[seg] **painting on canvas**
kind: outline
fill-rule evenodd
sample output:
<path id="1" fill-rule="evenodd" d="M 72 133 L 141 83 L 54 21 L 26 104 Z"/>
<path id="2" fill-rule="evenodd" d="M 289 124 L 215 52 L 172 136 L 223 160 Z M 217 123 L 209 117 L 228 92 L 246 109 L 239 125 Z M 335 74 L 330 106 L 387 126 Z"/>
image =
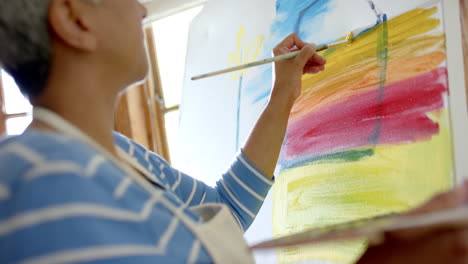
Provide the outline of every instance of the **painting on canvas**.
<path id="1" fill-rule="evenodd" d="M 435 193 L 451 187 L 453 176 L 451 127 L 448 102 L 449 90 L 446 59 L 446 44 L 443 24 L 442 5 L 436 2 L 426 3 L 397 14 L 371 1 L 363 1 L 362 10 L 355 13 L 373 14 L 375 21 L 348 46 L 335 48 L 322 52 L 328 61 L 326 71 L 316 75 L 306 76 L 303 80 L 303 92 L 292 111 L 280 161 L 280 174 L 275 186 L 273 202 L 273 223 L 275 234 L 282 235 L 316 227 L 385 214 L 402 212 L 420 203 Z M 306 40 L 319 39 L 321 35 L 332 37 L 334 28 L 325 24 L 341 14 L 349 14 L 349 8 L 341 1 L 332 0 L 312 1 L 301 1 L 302 8 L 292 7 L 289 1 L 277 0 L 279 18 L 272 28 L 276 31 L 287 32 L 293 30 Z M 365 245 L 363 240 L 315 247 L 295 248 L 280 251 L 279 256 L 281 262 L 293 262 L 305 259 L 325 260 L 338 263 L 347 263 L 358 257 Z"/>

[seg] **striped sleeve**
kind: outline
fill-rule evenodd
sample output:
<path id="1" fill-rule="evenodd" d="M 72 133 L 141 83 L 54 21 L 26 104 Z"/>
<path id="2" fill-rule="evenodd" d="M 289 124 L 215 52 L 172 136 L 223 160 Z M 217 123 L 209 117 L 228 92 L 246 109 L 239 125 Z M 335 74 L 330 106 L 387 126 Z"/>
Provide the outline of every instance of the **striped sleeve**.
<path id="1" fill-rule="evenodd" d="M 206 203 L 223 203 L 228 205 L 241 226 L 245 231 L 251 225 L 261 207 L 268 192 L 273 184 L 273 180 L 269 178 L 259 171 L 248 159 L 242 152 L 236 158 L 227 171 L 217 183 L 214 188 L 206 185 L 202 182 L 197 180 L 174 169 L 176 179 L 172 188 L 175 193 L 185 202 L 186 206 L 195 206 Z"/>

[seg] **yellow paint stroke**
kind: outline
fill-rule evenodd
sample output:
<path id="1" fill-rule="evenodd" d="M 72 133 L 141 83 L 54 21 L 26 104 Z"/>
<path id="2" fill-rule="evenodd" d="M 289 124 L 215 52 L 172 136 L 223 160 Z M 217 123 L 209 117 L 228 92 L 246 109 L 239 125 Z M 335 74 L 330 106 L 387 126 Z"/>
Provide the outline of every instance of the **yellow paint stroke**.
<path id="1" fill-rule="evenodd" d="M 309 113 L 348 97 L 356 90 L 377 89 L 380 81 L 376 57 L 377 51 L 376 41 L 379 30 L 377 28 L 358 37 L 351 45 L 337 49 L 326 55 L 328 63 L 325 71 L 319 74 L 305 76 L 303 80 L 303 93 L 296 103 L 291 115 L 290 122 L 294 122 Z M 445 60 L 445 37 L 441 32 L 430 35 L 419 36 L 429 32 L 439 26 L 440 20 L 430 17 L 437 11 L 436 7 L 429 9 L 416 9 L 388 21 L 389 35 L 389 56 L 387 78 L 387 84 L 407 79 L 435 69 Z"/>
<path id="2" fill-rule="evenodd" d="M 356 162 L 342 163 L 325 163 L 291 169 L 281 172 L 275 183 L 273 198 L 273 227 L 275 235 L 283 235 L 301 231 L 308 228 L 319 227 L 392 212 L 402 212 L 419 204 L 435 193 L 450 188 L 452 180 L 452 145 L 448 110 L 431 113 L 431 119 L 439 122 L 441 132 L 428 141 L 409 144 L 376 146 L 375 155 Z M 379 77 L 379 70 L 376 57 L 377 49 L 378 30 L 372 30 L 362 35 L 350 46 L 336 49 L 326 55 L 328 61 L 327 70 L 322 73 L 305 77 L 303 81 L 303 94 L 295 105 L 290 122 L 319 109 L 346 99 L 358 90 L 378 89 Z M 387 84 L 409 79 L 434 70 L 445 62 L 445 35 L 441 32 L 436 30 L 441 20 L 431 17 L 437 12 L 437 8 L 430 9 L 416 9 L 389 20 L 389 60 L 387 76 Z M 321 259 L 339 263 L 351 263 L 359 257 L 366 245 L 364 241 L 352 241 L 309 247 L 300 247 L 277 251 L 280 263 L 291 263 L 312 259 Z"/>
<path id="3" fill-rule="evenodd" d="M 351 220 L 379 215 L 394 212 L 402 212 L 418 205 L 435 193 L 443 191 L 451 187 L 452 151 L 450 140 L 448 114 L 445 110 L 433 114 L 433 119 L 440 123 L 440 135 L 433 137 L 431 141 L 413 144 L 380 146 L 375 149 L 375 155 L 357 162 L 333 164 L 320 164 L 283 171 L 276 180 L 273 199 L 273 227 L 275 235 L 283 235 L 301 231 L 310 228 L 346 222 Z M 341 263 L 351 263 L 355 258 L 360 256 L 365 245 L 364 240 L 340 243 L 333 243 L 316 247 L 298 248 L 280 251 L 280 263 L 293 263 L 297 261 L 311 259 L 321 259 Z M 290 254 L 292 250 L 299 254 Z"/>
<path id="4" fill-rule="evenodd" d="M 245 32 L 244 27 L 241 26 L 237 34 L 236 48 L 236 52 L 229 54 L 229 65 L 232 67 L 249 63 L 254 62 L 257 58 L 261 50 L 262 45 L 264 40 L 264 36 L 258 35 L 255 39 L 250 45 L 247 45 L 246 35 Z M 245 69 L 231 73 L 231 77 L 235 80 L 239 80 L 241 75 L 242 75 L 249 69 Z"/>

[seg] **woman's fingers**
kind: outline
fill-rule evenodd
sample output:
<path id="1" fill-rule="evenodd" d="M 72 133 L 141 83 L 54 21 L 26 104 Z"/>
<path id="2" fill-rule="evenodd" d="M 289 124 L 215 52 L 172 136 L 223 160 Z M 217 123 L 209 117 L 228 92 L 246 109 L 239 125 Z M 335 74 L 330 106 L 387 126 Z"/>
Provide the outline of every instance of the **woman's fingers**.
<path id="1" fill-rule="evenodd" d="M 314 74 L 318 73 L 322 71 L 324 71 L 325 67 L 323 66 L 306 66 L 303 73 L 306 74 Z"/>
<path id="2" fill-rule="evenodd" d="M 276 56 L 284 54 L 298 50 L 301 50 L 295 59 L 296 65 L 303 68 L 302 72 L 305 74 L 314 74 L 324 70 L 324 66 L 326 63 L 326 59 L 316 53 L 317 46 L 315 44 L 303 42 L 296 33 L 292 33 L 281 42 L 274 50 L 274 55 Z"/>
<path id="3" fill-rule="evenodd" d="M 299 48 L 297 49 L 302 49 L 306 44 L 306 43 L 302 41 L 296 33 L 292 33 L 276 46 L 273 51 L 275 56 L 281 55 L 290 52 L 295 47 Z"/>
<path id="4" fill-rule="evenodd" d="M 396 240 L 388 241 L 380 246 L 370 248 L 357 264 L 368 264 L 372 263 L 389 264 L 411 264 L 415 263 L 434 264 L 444 263 L 457 264 L 468 263 L 468 230 L 459 230 L 442 232 L 422 239 L 410 241 L 406 240 Z"/>
<path id="5" fill-rule="evenodd" d="M 302 49 L 302 47 L 306 45 L 306 43 L 302 41 L 302 40 L 296 33 L 292 33 L 281 42 L 278 46 L 281 46 L 290 49 L 297 47 L 300 49 Z"/>
<path id="6" fill-rule="evenodd" d="M 317 73 L 325 70 L 326 59 L 321 56 L 317 54 L 315 54 L 309 59 L 304 68 L 303 74 L 315 74 Z"/>
<path id="7" fill-rule="evenodd" d="M 466 203 L 468 196 L 468 184 L 466 183 L 461 186 L 449 192 L 439 194 L 435 196 L 430 200 L 420 207 L 411 211 L 402 217 L 413 217 L 426 214 L 435 213 L 439 211 L 449 210 L 455 208 L 462 206 Z M 412 240 L 416 239 L 433 234 L 434 233 L 440 232 L 441 228 L 424 227 L 409 230 L 392 232 L 388 235 L 391 237 L 407 240 Z"/>
<path id="8" fill-rule="evenodd" d="M 315 65 L 325 65 L 327 61 L 326 60 L 325 58 L 317 54 L 316 54 L 311 58 L 310 58 L 308 63 Z"/>
<path id="9" fill-rule="evenodd" d="M 464 204 L 468 201 L 468 182 L 465 182 L 464 184 L 457 188 L 449 192 L 439 194 L 435 196 L 430 200 L 420 207 L 414 210 L 410 211 L 407 215 L 412 216 L 427 213 L 443 210 L 454 208 L 460 206 Z"/>
<path id="10" fill-rule="evenodd" d="M 301 67 L 305 67 L 308 62 L 316 55 L 317 46 L 314 44 L 306 44 L 301 50 L 301 52 L 299 53 L 295 59 L 299 65 Z"/>

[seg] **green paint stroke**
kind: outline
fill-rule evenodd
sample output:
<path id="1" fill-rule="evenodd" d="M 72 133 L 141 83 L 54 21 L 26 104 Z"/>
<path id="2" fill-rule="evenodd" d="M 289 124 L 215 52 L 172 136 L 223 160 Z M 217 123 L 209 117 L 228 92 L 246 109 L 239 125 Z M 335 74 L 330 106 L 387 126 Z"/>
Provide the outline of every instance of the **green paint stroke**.
<path id="1" fill-rule="evenodd" d="M 353 150 L 342 152 L 330 154 L 319 157 L 316 158 L 309 163 L 309 165 L 313 165 L 327 163 L 341 163 L 356 162 L 361 160 L 367 157 L 369 157 L 373 156 L 375 152 L 374 149 L 363 149 L 359 150 Z"/>

